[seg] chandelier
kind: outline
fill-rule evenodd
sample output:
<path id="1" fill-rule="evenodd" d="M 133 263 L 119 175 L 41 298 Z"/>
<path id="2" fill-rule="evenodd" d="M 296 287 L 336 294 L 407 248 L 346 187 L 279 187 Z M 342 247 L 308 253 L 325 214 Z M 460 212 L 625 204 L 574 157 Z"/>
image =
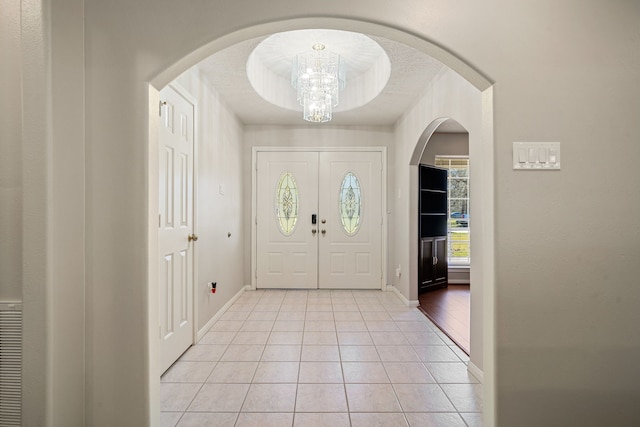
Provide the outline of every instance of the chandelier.
<path id="1" fill-rule="evenodd" d="M 311 122 L 320 123 L 330 121 L 332 117 L 332 109 L 339 104 L 339 92 L 345 87 L 345 80 L 344 61 L 340 55 L 327 51 L 322 43 L 315 43 L 310 51 L 298 54 L 294 59 L 293 63 L 291 81 L 293 87 L 297 89 L 297 100 L 303 107 L 303 115 L 304 119 Z"/>

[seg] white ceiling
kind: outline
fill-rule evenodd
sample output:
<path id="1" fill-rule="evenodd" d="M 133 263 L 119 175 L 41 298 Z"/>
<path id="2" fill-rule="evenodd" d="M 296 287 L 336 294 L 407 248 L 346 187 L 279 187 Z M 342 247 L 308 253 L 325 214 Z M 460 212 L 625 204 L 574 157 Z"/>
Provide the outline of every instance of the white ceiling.
<path id="1" fill-rule="evenodd" d="M 416 102 L 418 96 L 432 79 L 443 69 L 444 65 L 431 57 L 406 45 L 383 38 L 370 36 L 374 40 L 387 52 L 391 65 L 391 75 L 387 84 L 381 94 L 364 106 L 344 112 L 335 112 L 331 122 L 313 126 L 389 126 L 393 125 L 404 112 Z M 212 85 L 227 105 L 245 125 L 288 125 L 292 126 L 313 125 L 302 120 L 302 106 L 299 112 L 291 111 L 274 105 L 266 101 L 255 92 L 247 77 L 246 68 L 247 59 L 253 50 L 266 36 L 242 42 L 221 51 L 204 60 L 198 65 L 203 75 Z M 442 124 L 438 131 L 449 132 L 466 132 L 463 128 L 455 122 Z M 344 57 L 348 67 L 349 57 Z M 295 89 L 291 87 L 292 94 Z"/>

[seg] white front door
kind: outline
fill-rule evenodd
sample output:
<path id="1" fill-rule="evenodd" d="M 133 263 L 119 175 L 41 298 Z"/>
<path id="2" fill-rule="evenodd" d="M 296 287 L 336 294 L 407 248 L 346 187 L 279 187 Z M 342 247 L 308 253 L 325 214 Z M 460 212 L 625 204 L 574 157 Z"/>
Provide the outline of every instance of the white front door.
<path id="1" fill-rule="evenodd" d="M 378 151 L 360 151 L 356 152 L 258 152 L 256 182 L 256 284 L 257 288 L 332 289 L 378 289 L 382 288 L 383 172 L 382 153 Z"/>
<path id="2" fill-rule="evenodd" d="M 160 333 L 161 373 L 169 368 L 193 342 L 194 333 L 193 310 L 193 243 L 189 237 L 193 232 L 193 166 L 194 106 L 172 88 L 168 87 L 159 92 L 162 103 L 159 136 L 159 261 L 160 270 L 159 275 Z"/>
<path id="3" fill-rule="evenodd" d="M 257 161 L 257 208 L 259 214 L 257 228 L 257 270 L 258 284 L 260 288 L 300 288 L 313 289 L 317 288 L 317 250 L 317 227 L 312 224 L 312 215 L 317 214 L 318 196 L 318 152 L 260 152 Z"/>
<path id="4" fill-rule="evenodd" d="M 382 200 L 383 185 L 382 178 L 382 157 L 380 152 L 322 152 L 320 156 L 320 214 L 319 257 L 319 288 L 344 289 L 380 289 L 382 285 L 382 237 L 383 223 Z"/>

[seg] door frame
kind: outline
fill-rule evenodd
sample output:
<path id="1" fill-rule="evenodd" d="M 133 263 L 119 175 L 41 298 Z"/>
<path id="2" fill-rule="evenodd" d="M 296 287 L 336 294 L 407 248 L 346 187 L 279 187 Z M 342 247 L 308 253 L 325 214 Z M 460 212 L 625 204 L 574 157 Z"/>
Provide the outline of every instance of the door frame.
<path id="1" fill-rule="evenodd" d="M 388 285 L 388 279 L 387 275 L 388 271 L 388 234 L 389 212 L 387 206 L 387 187 L 388 183 L 387 166 L 387 147 L 383 146 L 353 147 L 354 146 L 328 147 L 319 147 L 263 146 L 253 146 L 252 151 L 251 170 L 252 168 L 251 191 L 251 290 L 257 290 L 257 157 L 259 152 L 377 152 L 381 153 L 382 163 L 382 210 L 383 214 L 382 219 L 381 253 L 382 259 L 382 283 L 381 290 L 386 292 Z"/>
<path id="2" fill-rule="evenodd" d="M 193 190 L 192 199 L 192 217 L 192 233 L 197 235 L 198 181 L 198 122 L 198 103 L 195 97 L 193 97 L 187 89 L 176 81 L 173 81 L 165 87 L 171 88 L 179 95 L 189 102 L 193 107 L 193 181 L 192 186 Z M 198 284 L 198 247 L 197 242 L 191 242 L 192 258 L 192 281 L 191 285 L 192 297 L 192 345 L 197 342 L 198 327 L 197 323 L 198 315 L 197 282 Z M 162 88 L 157 93 L 161 93 Z M 156 164 L 158 159 L 156 156 Z M 158 375 L 162 374 L 161 371 Z"/>

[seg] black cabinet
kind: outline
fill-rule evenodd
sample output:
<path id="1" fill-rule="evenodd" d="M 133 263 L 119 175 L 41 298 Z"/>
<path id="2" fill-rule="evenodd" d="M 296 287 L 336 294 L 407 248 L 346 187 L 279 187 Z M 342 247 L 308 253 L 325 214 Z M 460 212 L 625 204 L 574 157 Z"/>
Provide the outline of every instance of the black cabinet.
<path id="1" fill-rule="evenodd" d="M 448 285 L 447 246 L 447 240 L 445 235 L 438 237 L 429 237 L 420 239 L 420 280 L 419 293 L 438 288 L 445 287 Z"/>
<path id="2" fill-rule="evenodd" d="M 447 170 L 425 165 L 419 165 L 419 281 L 418 292 L 422 293 L 426 291 L 448 286 L 447 243 Z"/>

